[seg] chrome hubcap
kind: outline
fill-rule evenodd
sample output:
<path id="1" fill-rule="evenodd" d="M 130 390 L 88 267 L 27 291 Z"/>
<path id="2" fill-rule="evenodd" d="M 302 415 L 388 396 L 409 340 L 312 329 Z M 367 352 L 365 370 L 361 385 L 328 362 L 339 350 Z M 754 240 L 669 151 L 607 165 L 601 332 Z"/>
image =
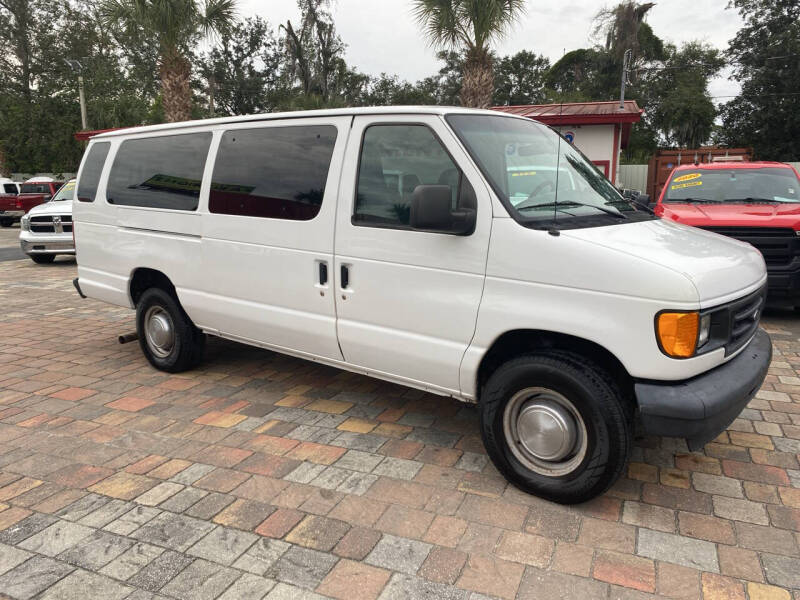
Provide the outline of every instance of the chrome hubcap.
<path id="1" fill-rule="evenodd" d="M 556 391 L 545 388 L 526 388 L 513 396 L 506 405 L 503 421 L 505 436 L 512 453 L 527 468 L 537 473 L 549 476 L 562 476 L 574 471 L 585 458 L 588 444 L 586 427 L 580 414 L 572 403 L 564 396 Z"/>
<path id="2" fill-rule="evenodd" d="M 164 309 L 159 306 L 152 306 L 147 310 L 144 320 L 146 341 L 151 352 L 155 355 L 161 358 L 167 357 L 173 350 L 175 343 L 175 337 L 174 326 L 171 317 Z"/>

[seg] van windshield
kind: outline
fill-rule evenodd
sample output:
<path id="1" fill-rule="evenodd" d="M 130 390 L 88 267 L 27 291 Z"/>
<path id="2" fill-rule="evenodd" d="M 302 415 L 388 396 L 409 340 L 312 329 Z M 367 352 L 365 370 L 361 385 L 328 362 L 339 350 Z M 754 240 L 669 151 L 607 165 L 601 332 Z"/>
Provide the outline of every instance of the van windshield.
<path id="1" fill-rule="evenodd" d="M 530 120 L 502 116 L 454 114 L 445 118 L 464 144 L 501 200 L 514 218 L 523 225 L 539 228 L 572 228 L 615 224 L 623 222 L 647 220 L 654 218 L 650 212 L 622 196 L 597 168 L 573 146 L 548 127 Z"/>
<path id="2" fill-rule="evenodd" d="M 663 201 L 669 203 L 718 203 L 735 204 L 758 203 L 772 204 L 783 203 L 800 203 L 800 182 L 792 169 L 777 167 L 764 168 L 708 169 L 692 169 L 677 171 L 673 174 L 667 188 Z"/>

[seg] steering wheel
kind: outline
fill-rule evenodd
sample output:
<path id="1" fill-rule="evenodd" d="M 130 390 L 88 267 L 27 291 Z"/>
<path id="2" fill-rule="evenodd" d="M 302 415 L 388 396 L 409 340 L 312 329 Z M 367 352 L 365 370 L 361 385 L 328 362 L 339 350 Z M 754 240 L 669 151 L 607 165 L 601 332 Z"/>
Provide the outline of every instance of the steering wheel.
<path id="1" fill-rule="evenodd" d="M 548 180 L 548 181 L 543 182 L 536 187 L 531 193 L 528 197 L 528 201 L 529 200 L 542 193 L 544 189 L 549 187 L 551 191 L 555 192 L 555 185 L 553 181 Z"/>

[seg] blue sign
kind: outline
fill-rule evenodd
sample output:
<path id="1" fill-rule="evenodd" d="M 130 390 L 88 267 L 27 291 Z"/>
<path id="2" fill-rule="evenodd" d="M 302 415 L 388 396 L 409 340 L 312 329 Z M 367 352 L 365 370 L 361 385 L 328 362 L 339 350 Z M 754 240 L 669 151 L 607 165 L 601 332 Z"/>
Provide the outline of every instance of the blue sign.
<path id="1" fill-rule="evenodd" d="M 575 134 L 575 133 L 571 131 L 564 132 L 564 136 L 567 141 L 572 144 L 574 142 Z"/>

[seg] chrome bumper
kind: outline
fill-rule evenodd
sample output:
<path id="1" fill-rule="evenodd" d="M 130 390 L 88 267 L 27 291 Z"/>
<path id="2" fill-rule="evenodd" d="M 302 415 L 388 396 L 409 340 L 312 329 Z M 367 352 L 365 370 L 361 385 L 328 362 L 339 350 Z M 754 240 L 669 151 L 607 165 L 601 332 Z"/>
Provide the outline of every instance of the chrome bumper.
<path id="1" fill-rule="evenodd" d="M 27 254 L 75 254 L 75 249 L 71 234 L 66 238 L 63 236 L 32 236 L 26 239 L 20 239 L 20 245 L 23 252 Z"/>

